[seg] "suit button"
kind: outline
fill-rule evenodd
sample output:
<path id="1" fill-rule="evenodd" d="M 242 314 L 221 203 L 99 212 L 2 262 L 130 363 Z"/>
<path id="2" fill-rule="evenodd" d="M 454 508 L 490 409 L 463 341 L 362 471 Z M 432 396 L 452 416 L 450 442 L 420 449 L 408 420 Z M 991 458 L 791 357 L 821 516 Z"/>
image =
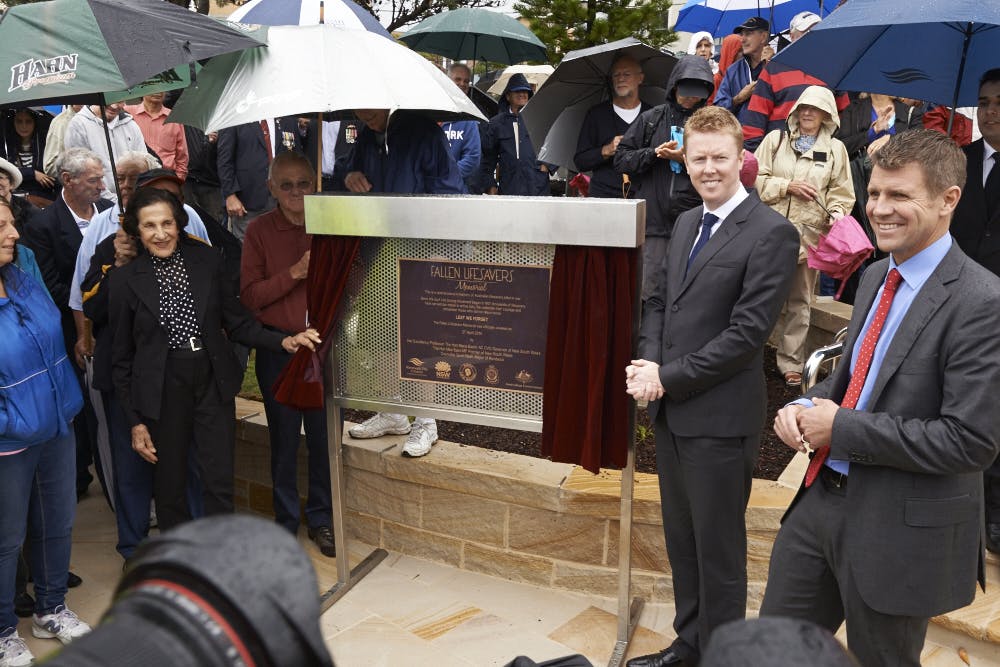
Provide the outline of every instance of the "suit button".
<path id="1" fill-rule="evenodd" d="M 674 304 L 671 308 L 671 312 L 675 312 L 679 311 L 679 306 L 675 305 Z"/>

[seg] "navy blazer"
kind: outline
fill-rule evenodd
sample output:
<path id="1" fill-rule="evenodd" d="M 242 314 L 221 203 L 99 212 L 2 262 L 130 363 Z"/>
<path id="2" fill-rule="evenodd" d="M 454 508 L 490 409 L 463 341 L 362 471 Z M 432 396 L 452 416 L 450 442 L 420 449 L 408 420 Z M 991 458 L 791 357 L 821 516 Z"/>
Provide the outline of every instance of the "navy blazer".
<path id="1" fill-rule="evenodd" d="M 269 208 L 273 202 L 267 187 L 269 158 L 261 125 L 255 122 L 219 130 L 217 145 L 217 168 L 223 198 L 235 193 L 248 211 L 259 211 Z M 275 148 L 275 154 L 290 150 L 302 152 L 296 117 L 275 118 L 275 131 L 271 139 Z"/>
<path id="2" fill-rule="evenodd" d="M 25 227 L 23 243 L 34 251 L 45 284 L 54 301 L 65 318 L 69 313 L 69 301 L 70 287 L 83 234 L 77 225 L 76 219 L 60 195 L 56 201 L 34 216 Z M 98 211 L 102 211 L 112 206 L 112 202 L 101 198 L 96 204 Z"/>
<path id="3" fill-rule="evenodd" d="M 167 331 L 160 323 L 159 289 L 149 253 L 141 251 L 138 257 L 125 266 L 110 270 L 107 275 L 110 287 L 111 324 L 113 328 L 112 357 L 114 385 L 130 426 L 159 418 L 169 348 Z M 221 396 L 224 401 L 232 400 L 240 390 L 244 373 L 229 341 L 234 340 L 249 346 L 281 351 L 284 334 L 264 328 L 240 302 L 230 287 L 223 260 L 215 249 L 193 240 L 183 238 L 181 248 L 194 302 L 202 340 Z"/>

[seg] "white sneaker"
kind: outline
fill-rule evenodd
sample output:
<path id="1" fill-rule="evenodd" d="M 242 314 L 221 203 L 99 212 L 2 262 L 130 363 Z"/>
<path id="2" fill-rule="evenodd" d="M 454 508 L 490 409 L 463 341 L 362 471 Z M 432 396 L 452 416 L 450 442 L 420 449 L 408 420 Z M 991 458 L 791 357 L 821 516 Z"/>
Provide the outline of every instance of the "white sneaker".
<path id="1" fill-rule="evenodd" d="M 402 449 L 402 455 L 410 457 L 420 457 L 429 453 L 434 443 L 438 440 L 438 436 L 436 422 L 431 421 L 426 423 L 419 422 L 415 422 L 411 431 Z"/>
<path id="2" fill-rule="evenodd" d="M 400 435 L 410 433 L 411 429 L 410 423 L 406 416 L 388 413 L 378 413 L 359 425 L 351 427 L 348 432 L 351 437 L 357 439 L 367 439 L 380 437 L 387 434 Z"/>
<path id="3" fill-rule="evenodd" d="M 10 635 L 4 636 L 0 636 L 0 667 L 26 667 L 33 664 L 34 657 L 24 640 L 19 635 L 15 629 Z"/>
<path id="4" fill-rule="evenodd" d="M 64 644 L 68 644 L 72 641 L 90 632 L 91 628 L 88 624 L 80 620 L 75 613 L 67 609 L 64 605 L 60 605 L 51 613 L 40 616 L 36 613 L 33 617 L 32 634 L 38 638 L 56 638 Z"/>

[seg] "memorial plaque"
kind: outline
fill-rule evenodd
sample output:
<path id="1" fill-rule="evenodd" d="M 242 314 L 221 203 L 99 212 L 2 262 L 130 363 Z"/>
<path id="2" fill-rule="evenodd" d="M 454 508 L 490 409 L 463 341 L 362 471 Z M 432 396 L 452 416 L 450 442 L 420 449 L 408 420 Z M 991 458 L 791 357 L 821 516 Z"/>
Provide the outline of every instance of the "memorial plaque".
<path id="1" fill-rule="evenodd" d="M 402 379 L 474 386 L 533 393 L 542 393 L 550 274 L 550 267 L 450 261 L 446 260 L 398 258 L 400 371 Z"/>

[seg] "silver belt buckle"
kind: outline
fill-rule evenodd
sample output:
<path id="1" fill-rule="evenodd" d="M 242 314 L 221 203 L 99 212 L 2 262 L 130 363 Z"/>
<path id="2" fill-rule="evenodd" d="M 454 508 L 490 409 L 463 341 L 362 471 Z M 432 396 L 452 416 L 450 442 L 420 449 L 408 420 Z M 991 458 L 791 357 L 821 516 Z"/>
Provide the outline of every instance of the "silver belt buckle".
<path id="1" fill-rule="evenodd" d="M 191 351 L 199 351 L 203 349 L 202 340 L 198 337 L 189 337 L 189 346 Z"/>

